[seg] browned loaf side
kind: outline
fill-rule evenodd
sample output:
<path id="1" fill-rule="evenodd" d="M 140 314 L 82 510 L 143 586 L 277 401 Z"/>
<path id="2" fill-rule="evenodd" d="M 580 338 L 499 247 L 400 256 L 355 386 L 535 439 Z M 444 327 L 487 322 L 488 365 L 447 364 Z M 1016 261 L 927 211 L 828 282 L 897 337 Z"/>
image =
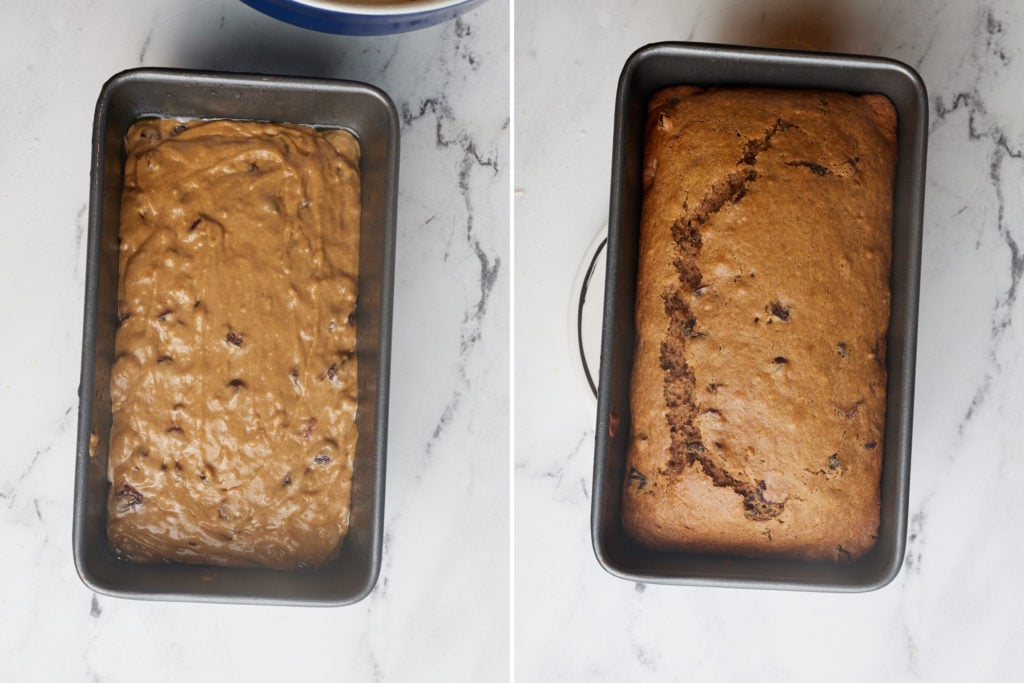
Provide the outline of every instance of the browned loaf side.
<path id="1" fill-rule="evenodd" d="M 878 529 L 886 386 L 885 346 L 890 306 L 891 225 L 896 116 L 890 101 L 881 96 L 833 92 L 677 87 L 658 92 L 649 103 L 636 312 L 637 340 L 631 390 L 632 434 L 624 492 L 624 528 L 641 543 L 657 549 L 852 561 L 873 547 Z"/>

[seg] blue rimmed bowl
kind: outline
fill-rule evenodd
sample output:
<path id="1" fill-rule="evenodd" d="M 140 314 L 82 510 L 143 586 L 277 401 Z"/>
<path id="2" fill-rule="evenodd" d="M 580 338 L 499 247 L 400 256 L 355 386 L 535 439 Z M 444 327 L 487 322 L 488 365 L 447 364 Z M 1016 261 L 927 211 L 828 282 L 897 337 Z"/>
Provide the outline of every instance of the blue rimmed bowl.
<path id="1" fill-rule="evenodd" d="M 267 15 L 294 25 L 326 33 L 350 35 L 383 35 L 411 31 L 445 22 L 485 1 L 483 0 L 241 0 L 247 5 Z"/>

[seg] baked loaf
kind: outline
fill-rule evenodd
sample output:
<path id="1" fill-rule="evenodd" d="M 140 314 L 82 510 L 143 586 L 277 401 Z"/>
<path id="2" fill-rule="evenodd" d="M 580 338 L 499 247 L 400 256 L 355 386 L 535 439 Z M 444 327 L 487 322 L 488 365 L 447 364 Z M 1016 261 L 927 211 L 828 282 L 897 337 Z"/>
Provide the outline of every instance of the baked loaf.
<path id="1" fill-rule="evenodd" d="M 109 456 L 108 537 L 120 556 L 135 562 L 169 561 L 290 568 L 319 565 L 334 554 L 348 528 L 351 473 L 356 443 L 357 382 L 355 312 L 360 212 L 359 151 L 355 138 L 346 132 L 249 122 L 142 120 L 129 130 L 120 226 L 119 324 L 111 383 L 113 418 Z"/>
<path id="2" fill-rule="evenodd" d="M 886 381 L 885 350 L 890 304 L 891 223 L 896 114 L 883 96 L 832 92 L 678 87 L 659 92 L 649 102 L 636 312 L 637 339 L 631 389 L 632 434 L 624 492 L 624 527 L 640 542 L 655 549 L 852 561 L 872 548 L 878 531 Z"/>

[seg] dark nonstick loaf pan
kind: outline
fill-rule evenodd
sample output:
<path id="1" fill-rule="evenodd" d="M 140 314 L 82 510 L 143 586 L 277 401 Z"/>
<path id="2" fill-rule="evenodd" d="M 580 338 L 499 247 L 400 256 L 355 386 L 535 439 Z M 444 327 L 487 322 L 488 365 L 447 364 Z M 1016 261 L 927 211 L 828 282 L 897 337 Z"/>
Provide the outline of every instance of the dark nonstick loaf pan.
<path id="1" fill-rule="evenodd" d="M 372 86 L 353 82 L 139 68 L 115 75 L 104 85 L 96 107 L 92 143 L 91 186 L 73 533 L 74 558 L 81 578 L 92 590 L 113 596 L 175 600 L 318 605 L 340 605 L 358 601 L 372 590 L 380 569 L 383 532 L 384 493 L 399 137 L 397 112 L 388 96 Z M 350 529 L 338 556 L 318 569 L 288 571 L 175 564 L 134 564 L 118 560 L 108 547 L 106 525 L 108 435 L 111 427 L 110 372 L 113 359 L 117 304 L 119 218 L 126 130 L 134 120 L 147 116 L 257 120 L 349 129 L 359 138 L 361 149 L 362 210 L 358 284 L 357 343 L 359 397 L 357 420 L 359 436 L 353 474 Z"/>
<path id="2" fill-rule="evenodd" d="M 592 539 L 598 560 L 611 574 L 639 582 L 833 591 L 864 591 L 881 587 L 896 577 L 904 557 L 906 537 L 920 270 L 928 105 L 925 86 L 913 69 L 896 61 L 869 57 L 685 43 L 664 43 L 645 46 L 628 58 L 620 78 L 616 102 L 606 284 L 600 373 L 592 513 Z M 652 551 L 634 542 L 622 529 L 621 510 L 624 471 L 631 429 L 629 390 L 635 337 L 634 314 L 639 228 L 642 198 L 641 174 L 647 102 L 655 90 L 682 84 L 701 86 L 759 87 L 838 90 L 853 93 L 883 93 L 893 102 L 898 114 L 898 158 L 894 188 L 892 302 L 887 351 L 888 376 L 884 457 L 881 484 L 881 520 L 876 547 L 860 560 L 847 564 Z"/>

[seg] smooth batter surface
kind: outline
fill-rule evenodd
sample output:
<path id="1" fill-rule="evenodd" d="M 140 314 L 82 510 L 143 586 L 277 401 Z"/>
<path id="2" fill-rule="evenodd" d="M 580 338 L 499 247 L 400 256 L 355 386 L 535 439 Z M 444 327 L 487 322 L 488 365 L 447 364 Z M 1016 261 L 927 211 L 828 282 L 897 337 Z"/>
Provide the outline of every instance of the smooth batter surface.
<path id="1" fill-rule="evenodd" d="M 147 120 L 137 122 L 128 133 L 120 235 L 119 324 L 110 390 L 114 417 L 109 460 L 108 536 L 119 553 L 134 562 L 171 561 L 289 568 L 321 564 L 338 548 L 348 526 L 351 476 L 356 442 L 356 342 L 355 317 L 360 201 L 357 141 L 341 130 L 322 133 L 306 127 L 227 121 Z"/>
<path id="2" fill-rule="evenodd" d="M 893 174 L 895 161 L 895 112 L 885 98 L 832 92 L 769 90 L 723 90 L 680 87 L 658 93 L 650 102 L 637 300 L 637 337 L 631 403 L 633 428 L 624 501 L 624 525 L 638 540 L 654 548 L 851 561 L 874 546 L 879 519 L 879 481 L 883 450 Z"/>

